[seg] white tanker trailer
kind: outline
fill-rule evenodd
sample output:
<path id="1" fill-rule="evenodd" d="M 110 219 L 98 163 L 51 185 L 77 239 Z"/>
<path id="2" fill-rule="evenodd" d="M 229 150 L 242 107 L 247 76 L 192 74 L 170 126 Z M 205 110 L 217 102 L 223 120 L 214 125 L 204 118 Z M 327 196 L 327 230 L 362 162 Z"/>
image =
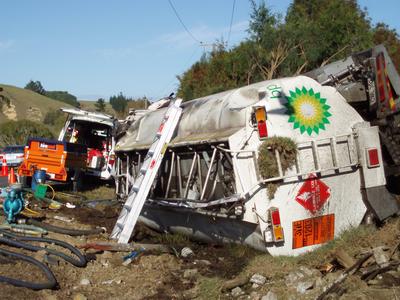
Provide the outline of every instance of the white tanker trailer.
<path id="1" fill-rule="evenodd" d="M 183 233 L 201 241 L 216 243 L 221 242 L 243 243 L 275 255 L 295 255 L 309 251 L 331 240 L 345 230 L 360 224 L 369 211 L 381 220 L 398 211 L 397 204 L 387 191 L 378 128 L 364 121 L 357 112 L 334 87 L 322 85 L 309 77 L 298 76 L 261 82 L 240 88 L 186 102 L 181 105 L 183 112 L 154 181 L 139 220 L 148 226 L 157 230 Z M 146 114 L 130 126 L 116 144 L 116 189 L 120 199 L 126 199 L 167 108 L 161 108 Z M 288 137 L 297 145 L 296 160 L 288 170 L 282 169 L 281 152 L 274 151 L 278 174 L 270 178 L 261 177 L 258 160 L 260 144 L 272 137 Z M 269 183 L 279 184 L 275 194 L 268 193 Z"/>

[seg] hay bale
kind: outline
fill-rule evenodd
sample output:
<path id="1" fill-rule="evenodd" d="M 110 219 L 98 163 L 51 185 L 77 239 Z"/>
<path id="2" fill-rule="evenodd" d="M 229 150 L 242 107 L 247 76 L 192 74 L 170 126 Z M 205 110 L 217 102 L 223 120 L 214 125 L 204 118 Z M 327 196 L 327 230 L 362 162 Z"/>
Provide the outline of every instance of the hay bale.
<path id="1" fill-rule="evenodd" d="M 279 152 L 282 168 L 283 173 L 290 168 L 295 164 L 297 153 L 297 146 L 295 142 L 291 139 L 287 137 L 269 137 L 260 145 L 259 150 L 258 163 L 261 176 L 265 179 L 273 178 L 274 177 L 279 176 L 278 166 L 276 162 L 275 155 L 275 149 Z M 279 185 L 280 184 L 274 182 L 274 183 L 267 183 L 268 195 L 271 200 L 272 199 Z"/>

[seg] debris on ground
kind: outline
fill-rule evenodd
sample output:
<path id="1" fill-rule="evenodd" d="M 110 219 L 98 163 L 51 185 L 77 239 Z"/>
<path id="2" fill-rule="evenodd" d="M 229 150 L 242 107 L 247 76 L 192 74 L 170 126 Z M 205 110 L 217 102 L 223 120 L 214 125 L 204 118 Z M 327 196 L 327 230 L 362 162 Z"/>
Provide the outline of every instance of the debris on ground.
<path id="1" fill-rule="evenodd" d="M 42 251 L 36 252 L 34 256 L 49 266 L 58 280 L 60 289 L 52 291 L 35 291 L 36 298 L 51 299 L 102 299 L 111 295 L 115 298 L 157 299 L 161 298 L 180 299 L 216 299 L 265 299 L 269 300 L 284 299 L 328 299 L 339 296 L 349 300 L 358 297 L 373 297 L 383 299 L 400 286 L 400 257 L 398 237 L 400 236 L 400 220 L 394 219 L 389 221 L 380 229 L 369 227 L 361 227 L 315 252 L 294 258 L 284 257 L 277 259 L 244 246 L 226 245 L 222 246 L 199 244 L 178 236 L 160 234 L 139 225 L 134 242 L 124 245 L 108 239 L 108 234 L 103 232 L 86 236 L 72 236 L 49 231 L 47 237 L 65 241 L 79 248 L 85 255 L 88 262 L 86 268 L 76 268 L 55 256 Z M 105 226 L 109 231 L 114 224 L 117 213 L 108 205 L 90 207 L 84 206 L 82 202 L 74 201 L 79 208 L 71 210 L 65 208 L 55 211 L 37 208 L 45 222 L 53 226 L 84 230 Z M 27 279 L 34 279 L 36 272 L 29 266 L 1 260 L 0 273 L 20 278 L 23 274 Z M 2 298 L 27 298 L 33 291 L 0 283 L 2 290 Z"/>

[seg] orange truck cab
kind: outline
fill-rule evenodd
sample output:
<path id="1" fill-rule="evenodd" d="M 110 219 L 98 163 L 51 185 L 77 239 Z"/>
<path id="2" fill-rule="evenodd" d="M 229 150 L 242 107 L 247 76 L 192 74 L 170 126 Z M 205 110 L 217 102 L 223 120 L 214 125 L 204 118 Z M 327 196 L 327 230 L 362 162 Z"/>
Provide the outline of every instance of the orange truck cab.
<path id="1" fill-rule="evenodd" d="M 45 170 L 50 180 L 60 181 L 65 182 L 73 177 L 78 177 L 81 172 L 85 172 L 87 160 L 87 146 L 75 143 L 70 143 L 63 141 L 54 140 L 39 138 L 30 138 L 25 146 L 24 159 L 18 170 L 18 174 L 21 176 L 33 176 L 35 170 Z"/>

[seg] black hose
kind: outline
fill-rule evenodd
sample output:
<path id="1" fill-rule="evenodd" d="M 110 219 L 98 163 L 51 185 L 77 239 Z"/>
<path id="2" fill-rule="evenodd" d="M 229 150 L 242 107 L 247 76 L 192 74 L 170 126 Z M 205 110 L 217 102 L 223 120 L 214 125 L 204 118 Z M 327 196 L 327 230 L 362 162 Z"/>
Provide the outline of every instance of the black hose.
<path id="1" fill-rule="evenodd" d="M 43 228 L 49 231 L 72 236 L 77 236 L 88 235 L 104 233 L 104 229 L 102 228 L 98 228 L 86 230 L 72 229 L 56 226 L 46 223 L 32 219 L 27 219 L 27 224 L 28 224 Z"/>
<path id="2" fill-rule="evenodd" d="M 20 260 L 23 260 L 36 266 L 43 272 L 47 279 L 47 283 L 38 283 L 26 281 L 21 280 L 0 275 L 0 282 L 4 282 L 15 286 L 28 288 L 33 290 L 50 289 L 54 289 L 58 284 L 56 279 L 54 275 L 50 269 L 46 265 L 39 261 L 31 257 L 22 254 L 9 251 L 0 248 L 0 254 Z"/>
<path id="3" fill-rule="evenodd" d="M 32 251 L 38 251 L 43 250 L 50 254 L 61 257 L 66 261 L 77 267 L 85 267 L 87 263 L 86 259 L 78 249 L 71 245 L 65 242 L 59 240 L 46 238 L 26 236 L 15 235 L 4 230 L 0 229 L 0 233 L 6 237 L 0 236 L 0 243 L 6 244 L 10 246 L 15 247 L 26 249 Z M 67 249 L 79 259 L 76 259 L 63 253 L 50 248 L 43 247 L 31 245 L 32 244 L 21 242 L 24 241 L 32 241 L 41 242 L 58 245 Z"/>

